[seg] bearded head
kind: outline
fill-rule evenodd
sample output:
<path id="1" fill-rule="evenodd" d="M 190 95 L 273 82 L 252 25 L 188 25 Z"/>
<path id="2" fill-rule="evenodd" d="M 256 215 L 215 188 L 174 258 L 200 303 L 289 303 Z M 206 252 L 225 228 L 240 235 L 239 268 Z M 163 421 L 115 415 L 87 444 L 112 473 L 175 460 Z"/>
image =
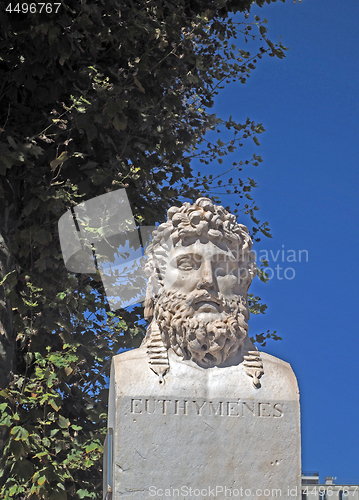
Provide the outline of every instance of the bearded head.
<path id="1" fill-rule="evenodd" d="M 203 368 L 208 368 L 221 365 L 242 350 L 243 358 L 248 358 L 255 349 L 247 337 L 249 314 L 247 296 L 249 286 L 256 273 L 254 254 L 251 250 L 252 242 L 246 227 L 236 222 L 236 217 L 206 198 L 199 198 L 194 205 L 185 202 L 180 208 L 174 206 L 168 210 L 168 220 L 154 231 L 152 242 L 146 252 L 148 257 L 146 268 L 149 278 L 145 308 L 145 317 L 150 323 L 144 343 L 147 348 L 150 360 L 150 368 L 162 378 L 169 368 L 167 352 L 170 348 L 181 358 L 193 361 Z M 258 381 L 259 375 L 257 368 L 251 376 Z"/>

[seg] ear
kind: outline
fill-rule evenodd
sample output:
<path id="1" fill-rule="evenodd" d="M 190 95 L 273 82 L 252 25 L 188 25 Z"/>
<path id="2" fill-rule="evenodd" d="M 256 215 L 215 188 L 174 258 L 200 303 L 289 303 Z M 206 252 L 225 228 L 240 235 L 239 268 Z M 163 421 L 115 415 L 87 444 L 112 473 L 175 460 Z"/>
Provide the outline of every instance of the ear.
<path id="1" fill-rule="evenodd" d="M 146 298 L 145 301 L 144 316 L 145 320 L 149 323 L 152 321 L 154 313 L 154 300 L 151 296 L 151 298 Z"/>

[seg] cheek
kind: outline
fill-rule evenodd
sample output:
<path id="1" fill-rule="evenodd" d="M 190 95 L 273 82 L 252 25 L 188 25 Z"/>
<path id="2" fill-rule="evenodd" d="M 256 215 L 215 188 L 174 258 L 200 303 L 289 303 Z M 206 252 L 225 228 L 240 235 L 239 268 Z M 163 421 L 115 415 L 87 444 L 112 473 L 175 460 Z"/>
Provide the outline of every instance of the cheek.
<path id="1" fill-rule="evenodd" d="M 198 284 L 199 278 L 196 271 L 186 272 L 182 272 L 176 269 L 173 269 L 166 272 L 164 281 L 164 285 L 166 289 L 175 289 L 181 292 L 190 292 L 194 290 Z"/>
<path id="2" fill-rule="evenodd" d="M 238 278 L 232 275 L 228 276 L 229 275 L 225 276 L 219 277 L 216 279 L 218 280 L 218 284 L 219 290 L 222 294 L 227 295 L 237 294 L 239 291 L 240 286 L 239 288 Z"/>

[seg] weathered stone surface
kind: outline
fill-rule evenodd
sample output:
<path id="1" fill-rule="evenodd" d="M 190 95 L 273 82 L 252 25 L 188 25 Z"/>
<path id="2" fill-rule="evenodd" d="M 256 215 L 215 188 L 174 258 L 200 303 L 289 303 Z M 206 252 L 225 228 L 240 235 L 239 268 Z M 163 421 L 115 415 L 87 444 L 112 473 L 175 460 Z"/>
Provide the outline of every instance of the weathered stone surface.
<path id="1" fill-rule="evenodd" d="M 111 378 L 109 424 L 114 430 L 114 456 L 113 473 L 114 499 L 129 498 L 133 499 L 158 498 L 168 490 L 175 498 L 177 488 L 180 492 L 179 498 L 190 498 L 189 488 L 203 490 L 202 498 L 224 498 L 234 496 L 256 499 L 280 497 L 284 499 L 300 498 L 300 449 L 299 396 L 296 380 L 289 364 L 262 353 L 265 373 L 260 390 L 255 389 L 240 365 L 218 368 L 201 369 L 193 361 L 178 361 L 177 356 L 170 351 L 169 359 L 171 368 L 164 384 L 159 384 L 157 376 L 148 369 L 148 359 L 145 349 L 141 348 L 114 357 Z"/>
<path id="2" fill-rule="evenodd" d="M 236 222 L 235 217 L 205 198 L 200 198 L 195 205 L 184 204 L 181 208 L 173 207 L 168 211 L 168 221 L 157 228 L 148 251 L 147 269 L 150 277 L 147 294 L 146 315 L 150 325 L 141 348 L 114 356 L 112 365 L 109 402 L 109 427 L 113 433 L 113 439 L 107 442 L 104 481 L 104 493 L 109 483 L 115 500 L 171 497 L 178 498 L 213 498 L 222 499 L 230 497 L 257 499 L 271 498 L 300 499 L 300 420 L 299 393 L 295 377 L 288 363 L 258 351 L 249 339 L 247 322 L 249 317 L 247 290 L 256 272 L 248 229 Z"/>

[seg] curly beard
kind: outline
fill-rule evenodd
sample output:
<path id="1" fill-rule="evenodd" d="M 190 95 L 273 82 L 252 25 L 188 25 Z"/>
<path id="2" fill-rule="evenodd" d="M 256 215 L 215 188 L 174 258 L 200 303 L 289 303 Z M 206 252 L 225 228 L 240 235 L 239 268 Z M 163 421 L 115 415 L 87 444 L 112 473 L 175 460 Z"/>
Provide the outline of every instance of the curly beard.
<path id="1" fill-rule="evenodd" d="M 185 359 L 192 360 L 200 366 L 206 368 L 220 365 L 239 350 L 243 345 L 244 339 L 247 335 L 248 329 L 247 321 L 249 316 L 245 298 L 241 296 L 228 300 L 221 294 L 215 297 L 205 290 L 200 291 L 196 290 L 193 294 L 187 295 L 171 291 L 163 291 L 157 299 L 154 311 L 154 317 L 160 329 L 163 342 L 167 348 L 171 347 L 177 354 Z M 206 301 L 216 300 L 219 318 L 206 321 L 194 318 L 197 309 L 193 308 L 197 302 Z"/>

